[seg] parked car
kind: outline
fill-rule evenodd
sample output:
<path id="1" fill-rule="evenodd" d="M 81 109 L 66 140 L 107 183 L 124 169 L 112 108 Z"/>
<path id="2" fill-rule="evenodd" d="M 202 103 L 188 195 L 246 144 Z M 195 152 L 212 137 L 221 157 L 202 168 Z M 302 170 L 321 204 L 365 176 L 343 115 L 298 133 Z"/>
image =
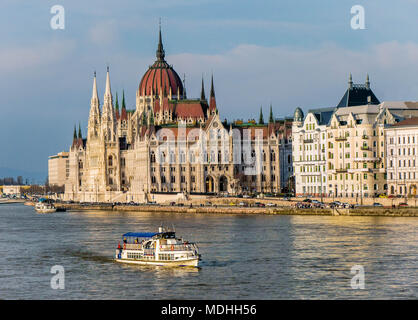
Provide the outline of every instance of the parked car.
<path id="1" fill-rule="evenodd" d="M 397 206 L 402 207 L 406 207 L 409 205 L 406 203 L 399 203 L 399 205 Z"/>
<path id="2" fill-rule="evenodd" d="M 376 207 L 383 207 L 383 205 L 379 203 L 373 203 L 373 206 Z"/>
<path id="3" fill-rule="evenodd" d="M 259 207 L 265 207 L 265 204 L 263 203 L 257 202 L 253 204 L 256 206 Z"/>
<path id="4" fill-rule="evenodd" d="M 266 206 L 270 207 L 274 207 L 277 205 L 273 203 L 267 203 Z"/>

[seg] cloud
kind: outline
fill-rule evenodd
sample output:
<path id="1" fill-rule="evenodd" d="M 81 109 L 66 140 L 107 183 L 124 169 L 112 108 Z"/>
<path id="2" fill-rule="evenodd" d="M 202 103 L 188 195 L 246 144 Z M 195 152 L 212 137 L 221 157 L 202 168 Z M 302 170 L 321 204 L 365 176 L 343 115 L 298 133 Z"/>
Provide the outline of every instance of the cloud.
<path id="1" fill-rule="evenodd" d="M 47 42 L 31 46 L 12 47 L 2 48 L 0 51 L 0 73 L 18 73 L 22 71 L 30 72 L 33 69 L 43 67 L 49 67 L 55 63 L 66 59 L 75 51 L 76 43 L 71 40 L 64 40 L 62 41 L 57 41 Z"/>
<path id="2" fill-rule="evenodd" d="M 317 49 L 308 50 L 291 46 L 267 47 L 248 44 L 242 44 L 227 52 L 211 55 L 184 53 L 168 57 L 170 63 L 174 63 L 175 69 L 180 73 L 186 72 L 188 79 L 192 79 L 193 83 L 189 83 L 190 92 L 197 96 L 200 89 L 199 79 L 204 72 L 208 87 L 210 72 L 214 72 L 217 97 L 221 105 L 220 110 L 225 116 L 256 115 L 260 104 L 266 107 L 272 102 L 277 114 L 283 116 L 292 114 L 295 107 L 300 106 L 306 109 L 313 107 L 328 107 L 336 105 L 346 89 L 349 72 L 353 73 L 354 81 L 358 83 L 364 83 L 367 72 L 371 77 L 373 89 L 380 99 L 400 100 L 417 99 L 418 85 L 416 78 L 418 70 L 418 44 L 411 42 L 407 43 L 389 42 L 371 46 L 365 51 L 350 50 L 331 44 L 325 44 Z"/>
<path id="3" fill-rule="evenodd" d="M 88 37 L 90 41 L 94 44 L 101 46 L 106 46 L 113 45 L 118 39 L 118 24 L 113 20 L 99 22 L 89 29 L 88 33 Z"/>

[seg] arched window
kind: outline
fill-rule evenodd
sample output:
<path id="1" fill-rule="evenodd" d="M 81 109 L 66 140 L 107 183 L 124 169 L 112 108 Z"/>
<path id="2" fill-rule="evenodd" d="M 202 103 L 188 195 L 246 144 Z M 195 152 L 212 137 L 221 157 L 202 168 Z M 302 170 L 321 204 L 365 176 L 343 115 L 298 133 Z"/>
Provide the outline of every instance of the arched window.
<path id="1" fill-rule="evenodd" d="M 108 166 L 111 167 L 113 166 L 113 157 L 111 154 L 108 158 Z"/>

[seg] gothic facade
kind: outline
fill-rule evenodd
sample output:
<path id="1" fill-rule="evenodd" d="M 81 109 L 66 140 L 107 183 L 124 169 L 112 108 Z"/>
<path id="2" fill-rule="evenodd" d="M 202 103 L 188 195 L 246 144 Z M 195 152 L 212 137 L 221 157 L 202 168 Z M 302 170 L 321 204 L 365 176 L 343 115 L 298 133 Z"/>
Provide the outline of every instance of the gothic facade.
<path id="1" fill-rule="evenodd" d="M 209 100 L 206 98 L 203 80 L 200 99 L 187 99 L 185 86 L 172 66 L 166 62 L 160 31 L 156 60 L 143 76 L 136 93 L 136 110 L 126 110 L 124 94 L 120 109 L 117 97 L 114 105 L 111 87 L 109 69 L 107 70 L 105 90 L 102 107 L 98 97 L 96 74 L 93 80 L 93 88 L 88 123 L 87 136 L 75 135 L 69 153 L 69 173 L 65 185 L 65 199 L 77 201 L 96 202 L 143 202 L 152 201 L 159 195 L 181 194 L 188 196 L 195 194 L 217 194 L 221 193 L 238 194 L 245 192 L 274 193 L 281 192 L 288 187 L 288 181 L 292 174 L 291 139 L 292 119 L 274 120 L 271 106 L 269 121 L 265 124 L 261 116 L 259 122 L 229 122 L 220 120 L 212 77 Z"/>

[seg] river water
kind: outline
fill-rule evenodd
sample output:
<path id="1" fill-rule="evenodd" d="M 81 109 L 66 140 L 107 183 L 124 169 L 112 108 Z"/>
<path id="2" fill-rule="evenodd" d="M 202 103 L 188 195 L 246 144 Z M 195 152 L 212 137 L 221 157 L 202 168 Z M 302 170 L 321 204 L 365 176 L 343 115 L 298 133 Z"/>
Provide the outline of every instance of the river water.
<path id="1" fill-rule="evenodd" d="M 150 213 L 93 211 L 89 212 L 67 212 L 48 215 L 37 214 L 32 207 L 16 205 L 0 205 L 0 299 L 381 299 L 418 299 L 418 218 L 292 216 Z M 116 247 L 123 233 L 131 231 L 154 231 L 162 223 L 168 226 L 174 225 L 178 236 L 197 243 L 203 258 L 200 269 L 131 266 L 115 263 L 113 259 Z M 65 289 L 51 289 L 51 267 L 59 265 L 64 268 Z M 352 289 L 350 283 L 353 276 L 350 271 L 353 265 L 361 265 L 364 269 L 365 289 Z"/>

